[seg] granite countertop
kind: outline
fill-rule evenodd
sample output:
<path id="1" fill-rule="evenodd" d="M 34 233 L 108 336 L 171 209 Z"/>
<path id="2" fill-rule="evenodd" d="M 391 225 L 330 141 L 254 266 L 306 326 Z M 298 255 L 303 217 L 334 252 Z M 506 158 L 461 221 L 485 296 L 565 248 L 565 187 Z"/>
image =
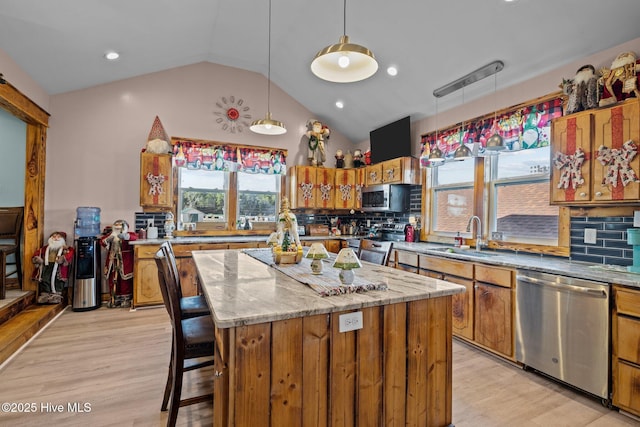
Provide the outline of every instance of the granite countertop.
<path id="1" fill-rule="evenodd" d="M 449 246 L 440 244 L 420 242 L 394 242 L 395 249 L 445 257 L 499 266 L 536 271 L 590 280 L 640 288 L 640 274 L 627 272 L 625 267 L 589 263 L 578 261 L 571 261 L 570 259 L 546 255 L 518 254 L 508 251 L 481 250 L 479 255 L 474 249 L 463 250 L 458 253 L 450 253 L 445 251 Z"/>
<path id="2" fill-rule="evenodd" d="M 387 284 L 387 290 L 372 290 L 360 293 L 353 293 L 323 297 L 307 286 L 239 250 L 207 250 L 192 252 L 201 282 L 204 295 L 207 299 L 217 326 L 225 328 L 349 310 L 446 296 L 464 292 L 463 286 L 406 272 L 389 267 L 366 263 L 356 271 L 356 276 Z M 309 259 L 303 258 L 302 263 L 310 263 Z"/>
<path id="3" fill-rule="evenodd" d="M 170 240 L 172 244 L 194 244 L 217 243 L 232 243 L 255 242 L 266 242 L 269 235 L 245 235 L 243 236 L 178 236 L 171 239 L 158 238 L 156 239 L 138 239 L 129 243 L 133 245 L 148 245 L 161 244 L 167 240 Z M 300 241 L 318 241 L 339 239 L 352 238 L 355 236 L 337 236 L 328 235 L 324 236 L 300 236 Z"/>

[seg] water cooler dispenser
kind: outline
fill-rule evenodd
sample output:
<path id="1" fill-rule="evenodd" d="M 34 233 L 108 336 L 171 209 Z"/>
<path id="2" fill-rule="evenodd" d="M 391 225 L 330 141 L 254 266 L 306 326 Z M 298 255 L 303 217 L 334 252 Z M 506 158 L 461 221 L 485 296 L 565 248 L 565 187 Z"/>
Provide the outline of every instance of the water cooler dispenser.
<path id="1" fill-rule="evenodd" d="M 75 222 L 75 267 L 73 301 L 72 306 L 72 311 L 86 311 L 96 309 L 101 306 L 101 249 L 99 236 L 100 230 L 100 209 L 93 207 L 78 207 L 77 212 L 77 218 Z"/>

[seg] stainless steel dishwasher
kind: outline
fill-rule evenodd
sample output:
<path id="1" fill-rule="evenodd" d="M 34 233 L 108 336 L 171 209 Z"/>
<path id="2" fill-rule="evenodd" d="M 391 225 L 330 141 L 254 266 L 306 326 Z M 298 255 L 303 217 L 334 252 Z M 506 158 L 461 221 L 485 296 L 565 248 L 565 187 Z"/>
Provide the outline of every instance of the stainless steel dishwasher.
<path id="1" fill-rule="evenodd" d="M 609 403 L 609 333 L 610 327 L 609 284 L 530 271 L 518 271 L 516 293 L 516 360 L 528 367 L 599 397 L 603 399 L 603 404 Z"/>

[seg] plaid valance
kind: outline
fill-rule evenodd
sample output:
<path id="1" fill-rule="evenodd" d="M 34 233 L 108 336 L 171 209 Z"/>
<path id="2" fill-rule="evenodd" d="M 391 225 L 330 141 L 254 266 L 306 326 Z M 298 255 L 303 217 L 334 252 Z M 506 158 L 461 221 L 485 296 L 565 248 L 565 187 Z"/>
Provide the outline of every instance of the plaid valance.
<path id="1" fill-rule="evenodd" d="M 518 108 L 498 114 L 495 119 L 492 115 L 490 118 L 474 119 L 438 132 L 436 142 L 436 131 L 426 134 L 421 137 L 422 151 L 422 156 L 427 156 L 435 145 L 441 150 L 445 158 L 452 158 L 454 151 L 459 147 L 462 140 L 471 150 L 473 142 L 479 142 L 480 154 L 484 151 L 487 139 L 496 132 L 502 136 L 507 150 L 514 151 L 548 146 L 550 142 L 550 124 L 552 119 L 563 115 L 562 105 L 563 101 L 561 97 L 557 97 L 544 102 Z"/>
<path id="2" fill-rule="evenodd" d="M 272 149 L 260 147 L 241 146 L 230 144 L 219 144 L 187 140 L 173 141 L 173 157 L 175 166 L 191 169 L 198 169 L 222 171 L 241 171 L 251 173 L 275 174 L 280 175 L 286 174 L 286 150 Z"/>

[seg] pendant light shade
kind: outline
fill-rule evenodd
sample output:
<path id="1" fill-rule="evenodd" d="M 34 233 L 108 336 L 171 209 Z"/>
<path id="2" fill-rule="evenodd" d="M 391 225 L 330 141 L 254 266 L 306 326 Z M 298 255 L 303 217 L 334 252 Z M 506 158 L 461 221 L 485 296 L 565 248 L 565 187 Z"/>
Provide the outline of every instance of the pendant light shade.
<path id="1" fill-rule="evenodd" d="M 340 38 L 339 43 L 328 46 L 317 53 L 311 64 L 311 70 L 317 77 L 331 82 L 342 83 L 346 83 L 360 81 L 371 77 L 378 70 L 378 64 L 373 53 L 367 48 L 363 46 L 349 42 L 349 38 L 346 34 L 346 0 L 344 0 L 344 19 L 343 34 Z"/>
<path id="2" fill-rule="evenodd" d="M 270 89 L 271 85 L 270 76 L 271 48 L 271 0 L 269 0 L 269 25 L 268 48 L 268 75 L 267 98 L 267 112 L 265 118 L 260 120 L 256 120 L 251 123 L 250 128 L 251 131 L 259 134 L 268 135 L 280 135 L 286 133 L 286 129 L 283 123 L 277 120 L 272 119 L 272 116 L 270 110 Z"/>
<path id="3" fill-rule="evenodd" d="M 491 151 L 500 151 L 505 149 L 504 141 L 502 136 L 498 133 L 497 120 L 497 112 L 495 103 L 497 84 L 497 70 L 494 76 L 494 119 L 492 129 L 493 133 L 487 140 L 485 149 Z"/>
<path id="4" fill-rule="evenodd" d="M 463 143 L 461 143 L 461 145 L 454 151 L 454 155 L 453 156 L 454 160 L 464 160 L 468 159 L 472 157 L 472 154 L 469 148 Z"/>

